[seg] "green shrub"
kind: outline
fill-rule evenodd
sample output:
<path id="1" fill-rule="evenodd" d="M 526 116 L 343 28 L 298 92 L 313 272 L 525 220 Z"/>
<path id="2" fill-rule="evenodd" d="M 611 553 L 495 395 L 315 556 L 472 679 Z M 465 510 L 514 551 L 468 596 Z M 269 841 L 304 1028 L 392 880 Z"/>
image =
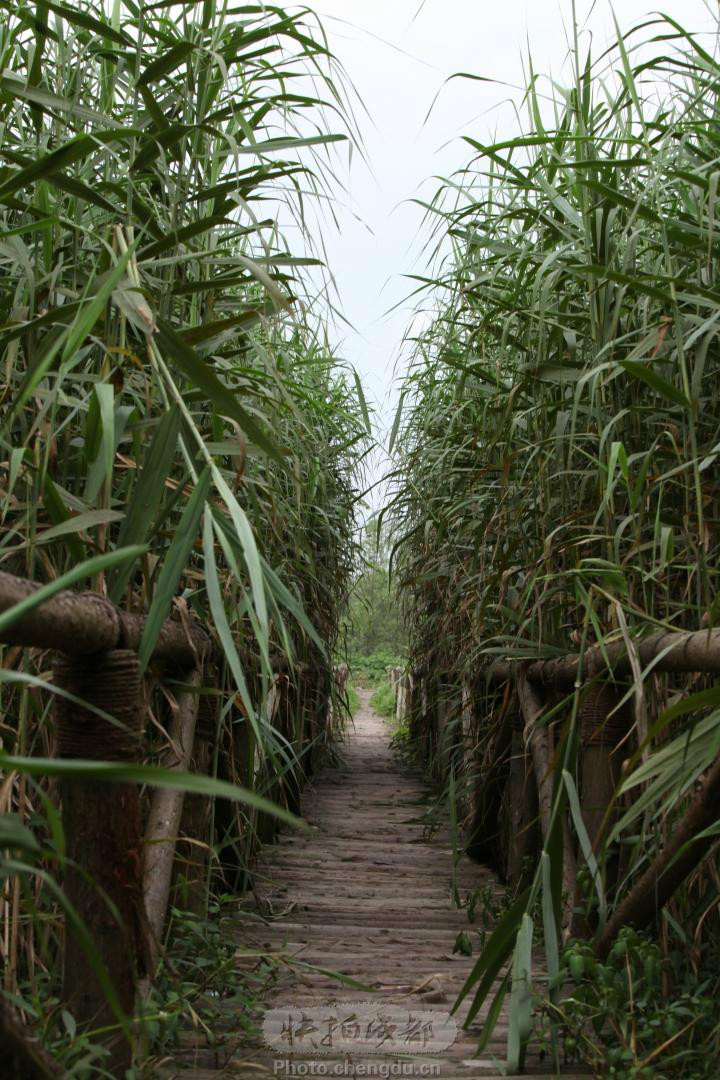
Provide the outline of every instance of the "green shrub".
<path id="1" fill-rule="evenodd" d="M 374 710 L 384 717 L 393 717 L 395 712 L 396 697 L 394 689 L 388 682 L 377 687 L 369 701 Z"/>
<path id="2" fill-rule="evenodd" d="M 366 688 L 374 687 L 387 682 L 386 666 L 395 666 L 404 668 L 406 661 L 394 654 L 383 651 L 378 651 L 368 655 L 353 656 L 349 663 L 351 674 L 357 686 Z"/>
<path id="3" fill-rule="evenodd" d="M 676 983 L 674 994 L 668 996 L 663 985 L 663 963 L 659 946 L 646 936 L 625 927 L 603 963 L 596 958 L 591 945 L 583 941 L 571 942 L 562 954 L 559 980 L 573 989 L 558 1005 L 545 1005 L 547 1015 L 559 1021 L 565 1061 L 591 1068 L 599 1076 L 627 1080 L 661 1080 L 684 1077 L 693 1080 L 709 1080 L 717 1075 L 717 1055 L 720 1048 L 720 1028 L 716 1014 L 717 975 L 705 978 L 690 970 L 686 953 L 680 962 L 681 971 L 670 972 L 665 964 L 665 975 Z"/>
<path id="4" fill-rule="evenodd" d="M 351 716 L 354 716 L 359 707 L 360 701 L 356 688 L 350 681 L 347 686 L 347 695 L 349 711 Z"/>

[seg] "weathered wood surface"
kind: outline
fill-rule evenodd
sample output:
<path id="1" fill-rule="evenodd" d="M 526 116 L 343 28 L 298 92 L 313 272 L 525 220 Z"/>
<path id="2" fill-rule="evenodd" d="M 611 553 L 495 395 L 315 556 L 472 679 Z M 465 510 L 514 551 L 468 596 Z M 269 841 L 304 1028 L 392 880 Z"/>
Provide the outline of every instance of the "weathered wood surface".
<path id="1" fill-rule="evenodd" d="M 368 692 L 361 692 L 362 703 L 338 767 L 323 769 L 303 795 L 303 812 L 312 829 L 310 833 L 283 832 L 277 845 L 265 847 L 256 870 L 256 897 L 242 904 L 247 914 L 239 917 L 239 945 L 286 954 L 291 959 L 266 997 L 265 1007 L 326 1005 L 331 1002 L 376 1002 L 448 1013 L 477 956 L 477 938 L 464 910 L 454 909 L 451 896 L 452 846 L 447 830 L 429 836 L 416 819 L 424 812 L 427 791 L 420 777 L 409 772 L 392 753 L 385 723 L 368 708 Z M 293 1075 L 273 1067 L 278 1059 L 288 1059 L 297 1065 L 313 1061 L 331 1064 L 345 1061 L 344 1055 L 293 1055 L 248 1042 L 239 1045 L 228 1062 L 213 1069 L 209 1052 L 196 1049 L 175 1056 L 176 1068 L 164 1075 L 218 1080 L 219 1076 L 256 1078 Z M 421 1077 L 420 1064 L 438 1064 L 441 1080 L 478 1077 L 494 1080 L 502 1075 L 496 1064 L 504 1059 L 506 1022 L 502 1017 L 489 1046 L 475 1058 L 483 1014 L 468 1032 L 461 1032 L 448 1052 L 403 1059 L 414 1062 Z M 500 889 L 492 872 L 463 857 L 457 872 L 461 898 L 473 889 Z M 293 966 L 292 960 L 342 973 L 372 988 L 370 992 L 347 987 L 322 972 Z M 462 929 L 469 932 L 475 948 L 474 958 L 452 953 L 456 937 Z M 554 1075 L 554 1069 L 531 1053 L 525 1075 Z M 363 1054 L 354 1059 L 358 1063 L 386 1063 L 397 1059 Z M 459 1016 L 460 1023 L 468 1010 L 464 1004 Z"/>

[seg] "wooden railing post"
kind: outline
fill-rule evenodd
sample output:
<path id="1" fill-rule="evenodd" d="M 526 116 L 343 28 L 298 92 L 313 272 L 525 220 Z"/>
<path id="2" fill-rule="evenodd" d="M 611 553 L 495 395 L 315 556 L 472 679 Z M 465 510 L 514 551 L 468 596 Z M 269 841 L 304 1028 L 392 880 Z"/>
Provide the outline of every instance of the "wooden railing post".
<path id="1" fill-rule="evenodd" d="M 249 847 L 252 841 L 252 828 L 245 830 L 238 805 L 222 798 L 216 800 L 214 806 L 215 833 L 218 845 L 219 862 L 228 890 L 242 892 L 249 887 L 251 876 L 248 870 Z M 240 714 L 221 732 L 222 748 L 218 758 L 218 773 L 221 779 L 253 789 L 256 779 L 257 752 L 255 736 L 252 725 L 246 716 Z"/>
<path id="2" fill-rule="evenodd" d="M 279 728 L 287 740 L 293 754 L 299 755 L 301 749 L 298 738 L 298 715 L 300 704 L 299 676 L 295 672 L 291 675 L 284 675 L 281 690 L 281 699 L 279 705 Z M 296 762 L 292 767 L 287 769 L 283 777 L 281 787 L 281 799 L 292 813 L 299 815 L 303 768 L 303 764 Z"/>
<path id="3" fill-rule="evenodd" d="M 139 785 L 73 777 L 60 783 L 67 860 L 63 886 L 66 897 L 89 934 L 109 976 L 122 1011 L 128 1017 L 132 1017 L 137 979 L 146 971 L 147 953 L 143 897 L 143 843 Z M 83 705 L 59 696 L 55 703 L 58 755 L 63 758 L 78 758 L 110 762 L 139 762 L 144 723 L 138 657 L 129 650 L 117 650 L 92 658 L 58 657 L 55 664 L 56 686 L 113 717 L 113 723 Z M 66 920 L 63 997 L 80 1027 L 105 1027 L 118 1022 L 71 920 Z M 122 1075 L 131 1062 L 132 1045 L 122 1031 L 107 1040 L 111 1058 L 104 1064 L 113 1075 Z"/>
<path id="4" fill-rule="evenodd" d="M 462 713 L 462 734 L 458 733 L 458 790 L 464 792 L 463 809 L 463 832 L 465 849 L 472 857 L 493 865 L 504 878 L 508 859 L 508 844 L 513 842 L 508 825 L 506 809 L 512 740 L 512 722 L 518 713 L 517 696 L 507 692 L 499 703 L 496 695 L 488 694 L 488 687 L 476 679 L 467 677 L 463 680 Z M 476 727 L 479 723 L 492 726 L 494 737 L 482 746 L 478 740 Z"/>
<path id="5" fill-rule="evenodd" d="M 305 745 L 303 759 L 306 774 L 309 778 L 314 774 L 319 759 L 320 747 L 326 736 L 327 700 L 330 692 L 329 679 L 329 669 L 321 664 L 313 663 L 305 676 L 306 693 L 305 702 L 306 715 L 305 720 Z"/>
<path id="6" fill-rule="evenodd" d="M 437 678 L 433 672 L 427 671 L 423 680 L 422 705 L 421 749 L 423 765 L 427 767 L 432 764 L 436 750 L 437 738 Z"/>
<path id="7" fill-rule="evenodd" d="M 524 739 L 530 747 L 538 791 L 539 814 L 543 843 L 547 843 L 549 837 L 553 799 L 553 770 L 550 737 L 547 726 L 541 722 L 545 708 L 540 692 L 522 668 L 517 678 L 517 691 L 525 724 Z M 563 936 L 567 937 L 571 929 L 577 880 L 575 855 L 568 822 L 565 816 L 562 821 L 563 843 L 563 889 L 565 896 L 562 919 Z"/>
<path id="8" fill-rule="evenodd" d="M 459 755 L 459 765 L 462 772 L 469 781 L 472 768 L 475 745 L 475 705 L 476 697 L 475 680 L 464 676 L 461 682 L 461 723 Z"/>
<path id="9" fill-rule="evenodd" d="M 175 855 L 173 898 L 175 905 L 185 911 L 203 917 L 207 914 L 208 880 L 212 839 L 212 799 L 206 795 L 186 792 L 183 802 L 177 849 Z M 207 776 L 211 771 L 217 724 L 218 700 L 214 693 L 201 694 L 197 715 L 194 746 L 190 763 L 191 771 Z M 215 689 L 217 684 L 217 669 L 214 664 L 207 663 L 203 679 L 208 689 Z"/>
<path id="10" fill-rule="evenodd" d="M 621 777 L 623 754 L 622 743 L 629 730 L 631 719 L 627 705 L 619 706 L 623 692 L 610 683 L 604 683 L 588 688 L 581 707 L 582 763 L 582 810 L 585 826 L 592 845 L 597 847 L 603 822 Z"/>
<path id="11" fill-rule="evenodd" d="M 344 707 L 349 709 L 348 691 L 349 667 L 345 662 L 333 666 L 331 692 L 328 699 L 328 708 L 327 725 L 329 734 L 334 737 L 335 733 L 341 730 L 343 711 Z"/>
<path id="12" fill-rule="evenodd" d="M 412 674 L 407 673 L 400 676 L 397 684 L 396 699 L 396 720 L 399 725 L 406 725 L 410 714 L 413 680 Z"/>
<path id="13" fill-rule="evenodd" d="M 144 880 L 144 894 L 154 958 L 161 943 L 169 899 L 176 845 L 179 832 L 184 800 L 184 792 L 167 788 L 158 788 L 153 792 L 146 829 L 146 846 Z M 199 701 L 198 690 L 201 684 L 201 671 L 197 668 L 186 677 L 189 689 L 178 695 L 177 706 L 168 729 L 170 745 L 164 766 L 186 772 L 192 758 Z"/>
<path id="14" fill-rule="evenodd" d="M 517 888 L 523 881 L 531 857 L 536 856 L 538 810 L 537 787 L 534 781 L 532 761 L 523 737 L 524 721 L 517 703 L 511 715 L 511 751 L 508 781 L 506 785 L 504 815 L 507 829 L 505 846 L 506 856 L 504 870 L 505 879 L 512 888 Z"/>
<path id="15" fill-rule="evenodd" d="M 284 736 L 288 737 L 287 724 L 288 674 L 284 669 L 273 673 L 267 697 L 267 721 Z M 275 774 L 274 763 L 270 760 L 263 760 L 260 772 L 261 785 L 264 795 L 272 801 L 278 803 L 282 802 L 286 782 Z M 278 829 L 278 824 L 275 818 L 264 812 L 258 813 L 256 829 L 260 844 L 271 843 L 275 839 Z"/>
<path id="16" fill-rule="evenodd" d="M 408 724 L 411 744 L 417 745 L 422 727 L 423 675 L 421 669 L 414 669 L 411 675 L 412 682 L 411 687 Z"/>

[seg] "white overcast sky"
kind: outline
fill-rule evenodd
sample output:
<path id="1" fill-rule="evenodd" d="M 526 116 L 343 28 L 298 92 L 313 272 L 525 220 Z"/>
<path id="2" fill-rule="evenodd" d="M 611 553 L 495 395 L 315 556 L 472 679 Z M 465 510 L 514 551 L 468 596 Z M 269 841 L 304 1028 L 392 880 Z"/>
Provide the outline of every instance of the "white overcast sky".
<path id="1" fill-rule="evenodd" d="M 355 331 L 344 331 L 343 352 L 361 374 L 368 395 L 387 417 L 393 411 L 393 381 L 399 345 L 410 314 L 408 306 L 385 318 L 383 314 L 413 288 L 401 275 L 423 270 L 422 210 L 408 200 L 433 194 L 432 175 L 448 175 L 467 162 L 471 152 L 460 136 L 467 133 L 482 141 L 496 136 L 509 138 L 518 131 L 508 99 L 518 99 L 523 80 L 523 64 L 530 48 L 535 71 L 560 75 L 567 56 L 572 0 L 424 0 L 309 0 L 323 20 L 332 48 L 370 116 L 358 114 L 369 168 L 356 158 L 346 179 L 350 192 L 346 198 L 339 194 L 340 233 L 327 224 L 324 235 L 330 266 L 336 278 L 343 310 Z M 652 0 L 616 0 L 614 10 L 623 29 L 659 9 L 677 19 L 690 31 L 714 31 L 718 0 L 665 0 L 654 6 Z M 577 11 L 588 44 L 591 32 L 596 53 L 614 37 L 611 0 L 577 0 Z M 444 87 L 445 79 L 459 70 L 498 80 L 498 84 L 455 79 Z M 440 95 L 428 120 L 424 119 L 438 91 Z"/>

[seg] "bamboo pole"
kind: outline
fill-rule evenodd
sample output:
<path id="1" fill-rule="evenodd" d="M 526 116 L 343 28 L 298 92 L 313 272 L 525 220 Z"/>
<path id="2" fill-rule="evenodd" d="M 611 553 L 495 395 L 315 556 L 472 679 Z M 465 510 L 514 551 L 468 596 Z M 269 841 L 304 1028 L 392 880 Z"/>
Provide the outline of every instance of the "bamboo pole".
<path id="1" fill-rule="evenodd" d="M 291 768 L 287 770 L 285 777 L 285 794 L 288 809 L 294 814 L 301 815 L 301 793 L 304 775 L 303 764 L 299 757 L 302 750 L 299 740 L 299 733 L 302 729 L 301 689 L 298 678 L 288 680 L 284 698 L 285 719 L 283 730 L 289 742 L 296 757 Z"/>
<path id="2" fill-rule="evenodd" d="M 530 747 L 538 791 L 539 812 L 543 842 L 547 842 L 550 830 L 553 796 L 553 772 L 549 733 L 546 725 L 540 723 L 544 709 L 542 699 L 523 668 L 517 676 L 518 697 L 525 722 L 524 740 Z M 567 818 L 563 816 L 562 824 L 563 840 L 563 889 L 567 899 L 563 907 L 562 926 L 566 937 L 570 932 L 576 888 L 576 861 Z"/>
<path id="3" fill-rule="evenodd" d="M 286 712 L 287 695 L 289 686 L 289 676 L 283 673 L 275 673 L 269 685 L 266 702 L 267 722 L 271 727 L 276 727 L 284 736 L 286 733 L 282 715 Z M 277 775 L 272 762 L 266 759 L 262 763 L 260 770 L 260 790 L 273 802 L 278 803 L 282 802 L 284 786 L 282 778 Z M 260 844 L 273 843 L 278 831 L 278 822 L 273 816 L 264 812 L 258 812 L 256 824 L 256 834 Z"/>
<path id="4" fill-rule="evenodd" d="M 90 656 L 121 649 L 138 650 L 145 625 L 145 616 L 124 613 L 100 593 L 63 590 L 13 621 L 0 635 L 0 642 L 51 649 L 73 656 Z M 152 656 L 153 661 L 177 668 L 191 668 L 202 662 L 211 650 L 212 641 L 207 631 L 197 623 L 167 619 L 163 625 Z M 42 588 L 37 583 L 0 571 L 0 614 L 4 613 Z"/>
<path id="5" fill-rule="evenodd" d="M 675 827 L 662 850 L 617 907 L 597 943 L 595 951 L 600 958 L 606 957 L 615 938 L 622 927 L 628 925 L 641 929 L 649 927 L 658 916 L 663 907 L 689 875 L 702 861 L 717 840 L 717 834 L 696 839 L 705 830 L 717 823 L 720 803 L 720 754 L 710 769 L 690 806 Z"/>
<path id="6" fill-rule="evenodd" d="M 503 870 L 505 879 L 512 888 L 518 889 L 527 871 L 526 859 L 536 852 L 538 808 L 537 803 L 537 789 L 532 782 L 533 776 L 532 763 L 523 739 L 522 716 L 518 713 L 511 718 L 511 751 L 509 773 L 503 808 L 508 833 Z"/>
<path id="7" fill-rule="evenodd" d="M 519 664 L 525 667 L 527 676 L 535 683 L 572 688 L 580 677 L 584 682 L 611 671 L 616 677 L 632 675 L 632 661 L 624 641 L 616 641 L 603 645 L 594 645 L 581 656 L 577 653 L 550 659 L 498 661 L 491 666 L 488 673 L 491 679 L 507 679 L 516 675 Z M 688 632 L 661 632 L 637 641 L 635 647 L 638 661 L 643 669 L 655 661 L 653 670 L 660 672 L 705 672 L 720 675 L 720 628 Z"/>
<path id="8" fill-rule="evenodd" d="M 529 746 L 533 764 L 538 794 L 539 815 L 543 840 L 547 839 L 550 827 L 553 785 L 549 736 L 547 727 L 540 722 L 543 711 L 543 702 L 523 670 L 517 676 L 517 687 L 518 697 L 524 721 L 524 743 Z"/>
<path id="9" fill-rule="evenodd" d="M 150 931 L 154 962 L 157 958 L 167 911 L 175 852 L 184 802 L 184 791 L 157 787 L 153 793 L 145 834 L 145 870 L 143 880 L 143 895 Z M 186 677 L 190 688 L 178 696 L 177 708 L 168 729 L 170 744 L 169 759 L 163 763 L 165 767 L 182 771 L 187 771 L 192 757 L 199 700 L 198 688 L 201 684 L 201 671 L 197 668 Z"/>
<path id="10" fill-rule="evenodd" d="M 202 918 L 206 917 L 209 886 L 210 858 L 213 834 L 213 798 L 205 794 L 185 792 L 171 886 L 175 905 Z M 217 733 L 218 698 L 214 693 L 205 693 L 200 696 L 197 714 L 194 743 L 190 766 L 192 772 L 206 776 L 212 773 L 213 747 Z M 203 677 L 206 689 L 215 690 L 218 679 L 217 667 L 207 663 Z"/>

